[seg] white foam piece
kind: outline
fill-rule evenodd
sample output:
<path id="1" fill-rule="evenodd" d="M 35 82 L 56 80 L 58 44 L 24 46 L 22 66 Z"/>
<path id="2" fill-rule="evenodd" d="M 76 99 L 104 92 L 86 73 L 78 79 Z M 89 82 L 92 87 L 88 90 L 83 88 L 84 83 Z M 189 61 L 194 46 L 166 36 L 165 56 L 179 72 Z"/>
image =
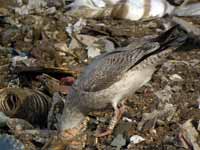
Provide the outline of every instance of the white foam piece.
<path id="1" fill-rule="evenodd" d="M 136 144 L 140 143 L 141 142 L 145 141 L 145 138 L 142 137 L 138 135 L 133 135 L 132 137 L 131 135 L 130 141 L 131 143 Z"/>

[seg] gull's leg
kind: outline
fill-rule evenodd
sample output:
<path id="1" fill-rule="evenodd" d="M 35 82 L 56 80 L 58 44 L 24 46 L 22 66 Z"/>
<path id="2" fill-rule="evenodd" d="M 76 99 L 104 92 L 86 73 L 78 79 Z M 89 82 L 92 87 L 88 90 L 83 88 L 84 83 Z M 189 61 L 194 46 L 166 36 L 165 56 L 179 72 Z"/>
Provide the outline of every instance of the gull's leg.
<path id="1" fill-rule="evenodd" d="M 124 108 L 126 108 L 124 104 L 125 103 L 122 103 L 116 107 L 114 107 L 114 116 L 112 117 L 108 127 L 106 131 L 102 133 L 99 133 L 95 136 L 100 137 L 106 136 L 112 134 L 113 131 L 115 127 L 121 118 L 126 109 Z"/>

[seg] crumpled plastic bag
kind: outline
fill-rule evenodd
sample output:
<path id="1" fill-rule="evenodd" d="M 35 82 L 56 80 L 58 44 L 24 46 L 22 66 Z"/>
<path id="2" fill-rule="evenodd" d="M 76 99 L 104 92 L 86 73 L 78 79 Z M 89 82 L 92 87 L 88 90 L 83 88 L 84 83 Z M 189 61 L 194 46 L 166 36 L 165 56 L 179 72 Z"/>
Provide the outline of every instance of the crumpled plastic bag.
<path id="1" fill-rule="evenodd" d="M 126 19 L 137 21 L 138 20 L 145 19 L 149 19 L 153 18 L 162 17 L 165 15 L 169 14 L 181 16 L 193 16 L 200 15 L 200 6 L 199 8 L 200 3 L 197 3 L 179 7 L 176 7 L 173 5 L 164 0 L 129 0 L 124 1 L 116 0 L 76 0 L 71 4 L 68 6 L 71 7 L 75 14 L 79 11 L 82 13 L 77 13 L 83 17 L 95 18 L 96 17 L 104 17 L 108 16 L 113 18 Z M 83 10 L 88 10 L 86 11 L 82 11 Z"/>

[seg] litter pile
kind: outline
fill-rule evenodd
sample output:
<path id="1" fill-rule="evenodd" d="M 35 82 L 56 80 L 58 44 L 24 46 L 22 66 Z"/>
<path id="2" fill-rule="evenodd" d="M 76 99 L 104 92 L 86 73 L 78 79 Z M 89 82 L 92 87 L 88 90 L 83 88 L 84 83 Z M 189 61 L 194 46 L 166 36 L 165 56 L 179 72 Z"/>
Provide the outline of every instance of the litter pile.
<path id="1" fill-rule="evenodd" d="M 56 136 L 59 129 L 59 125 L 64 107 L 66 97 L 70 91 L 70 88 L 79 76 L 86 66 L 102 54 L 123 50 L 135 49 L 148 44 L 146 43 L 177 24 L 190 34 L 188 35 L 196 39 L 196 41 L 188 41 L 187 46 L 182 46 L 182 52 L 174 52 L 153 76 L 152 80 L 126 100 L 127 109 L 119 123 L 114 130 L 113 134 L 105 137 L 97 138 L 95 135 L 98 130 L 106 127 L 111 119 L 112 115 L 112 107 L 102 111 L 97 111 L 90 113 L 87 128 L 84 132 L 84 139 L 81 134 L 81 146 L 76 149 L 96 150 L 97 149 L 124 149 L 145 150 L 149 149 L 162 150 L 189 149 L 200 150 L 200 39 L 200 2 L 196 0 L 191 1 L 183 0 L 74 0 L 12 0 L 6 1 L 0 0 L 0 111 L 0 146 L 5 150 L 27 150 L 48 149 L 47 146 L 52 137 Z M 61 146 L 60 150 L 66 148 Z"/>

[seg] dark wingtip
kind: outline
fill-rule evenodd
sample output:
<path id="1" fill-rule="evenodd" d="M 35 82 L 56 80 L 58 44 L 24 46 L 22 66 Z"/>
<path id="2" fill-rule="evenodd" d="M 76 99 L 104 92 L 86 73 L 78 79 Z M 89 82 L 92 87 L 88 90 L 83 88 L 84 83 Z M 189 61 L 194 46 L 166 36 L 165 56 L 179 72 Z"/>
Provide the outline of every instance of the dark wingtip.
<path id="1" fill-rule="evenodd" d="M 186 31 L 182 29 L 179 25 L 174 25 L 174 26 L 165 32 L 161 34 L 161 35 L 156 38 L 156 41 L 160 43 L 161 47 L 165 46 L 170 47 L 178 47 L 184 44 L 188 38 L 188 35 Z"/>

